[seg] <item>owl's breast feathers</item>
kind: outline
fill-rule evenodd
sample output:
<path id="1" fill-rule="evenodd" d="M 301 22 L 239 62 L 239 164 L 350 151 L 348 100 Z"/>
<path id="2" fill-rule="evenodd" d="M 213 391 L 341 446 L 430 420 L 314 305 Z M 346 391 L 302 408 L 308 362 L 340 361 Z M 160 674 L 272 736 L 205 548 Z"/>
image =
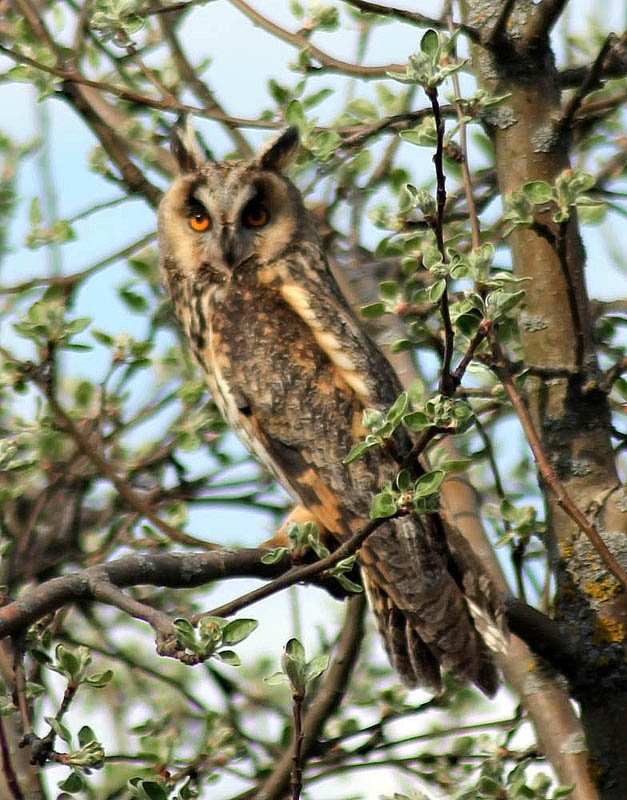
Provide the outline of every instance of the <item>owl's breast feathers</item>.
<path id="1" fill-rule="evenodd" d="M 368 451 L 363 458 L 346 465 L 342 460 L 365 433 L 361 420 L 365 406 L 386 410 L 402 390 L 397 377 L 377 346 L 363 332 L 339 291 L 320 251 L 310 244 L 310 252 L 287 253 L 280 263 L 258 264 L 254 258 L 239 266 L 227 286 L 194 286 L 179 313 L 220 410 L 239 437 L 319 523 L 342 541 L 366 523 L 372 496 L 385 481 L 393 481 L 400 461 L 410 452 L 411 440 L 400 430 L 393 440 L 396 459 L 381 447 Z M 503 643 L 501 604 L 474 554 L 459 532 L 435 514 L 391 521 L 373 534 L 360 551 L 364 580 L 391 662 L 408 685 L 424 683 L 440 689 L 440 667 L 492 694 L 497 687 L 497 675 L 485 639 Z"/>

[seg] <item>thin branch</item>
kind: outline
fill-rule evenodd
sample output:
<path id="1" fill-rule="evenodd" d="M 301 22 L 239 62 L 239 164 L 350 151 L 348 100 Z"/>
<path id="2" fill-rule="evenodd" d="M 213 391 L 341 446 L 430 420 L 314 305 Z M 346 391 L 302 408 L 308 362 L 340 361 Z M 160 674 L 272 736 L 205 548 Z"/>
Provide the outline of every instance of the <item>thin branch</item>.
<path id="1" fill-rule="evenodd" d="M 157 635 L 157 641 L 161 642 L 173 636 L 174 629 L 172 620 L 166 613 L 159 610 L 128 596 L 119 588 L 109 581 L 99 577 L 92 581 L 90 588 L 91 597 L 96 601 L 118 608 L 129 616 L 147 622 L 155 631 Z"/>
<path id="2" fill-rule="evenodd" d="M 234 124 L 228 121 L 228 116 L 216 100 L 213 94 L 196 73 L 179 42 L 174 29 L 172 14 L 164 14 L 160 20 L 160 24 L 164 37 L 168 42 L 173 60 L 182 79 L 192 90 L 197 97 L 204 103 L 207 110 L 214 110 L 224 116 L 223 122 L 234 143 L 244 157 L 252 156 L 253 150 L 247 140 Z"/>
<path id="3" fill-rule="evenodd" d="M 582 659 L 577 647 L 577 640 L 572 631 L 566 632 L 559 623 L 518 599 L 510 596 L 506 599 L 505 608 L 507 622 L 510 631 L 523 640 L 535 654 L 539 655 L 570 680 L 575 680 L 582 663 Z"/>
<path id="4" fill-rule="evenodd" d="M 356 8 L 365 13 L 371 13 L 399 20 L 422 27 L 426 26 L 439 30 L 446 30 L 448 26 L 442 19 L 430 17 L 413 11 L 385 6 L 363 0 L 344 0 L 347 4 Z M 458 29 L 468 37 L 473 43 L 480 43 L 480 32 L 475 28 L 460 22 L 453 22 L 454 28 Z"/>
<path id="5" fill-rule="evenodd" d="M 619 37 L 614 33 L 610 33 L 604 43 L 595 60 L 590 66 L 584 79 L 579 87 L 565 107 L 561 117 L 554 126 L 557 137 L 563 137 L 570 129 L 576 114 L 586 96 L 598 87 L 602 79 L 603 69 L 609 52 L 620 43 Z"/>
<path id="6" fill-rule="evenodd" d="M 138 554 L 96 565 L 43 582 L 21 596 L 19 600 L 0 607 L 0 639 L 22 631 L 42 617 L 70 603 L 77 601 L 93 600 L 93 586 L 99 582 L 107 582 L 121 589 L 132 586 L 145 585 L 174 588 L 192 588 L 220 579 L 240 577 L 272 578 L 285 572 L 292 563 L 288 553 L 275 564 L 268 565 L 261 562 L 261 557 L 269 551 L 263 549 L 225 548 L 208 552 L 153 554 Z"/>
<path id="7" fill-rule="evenodd" d="M 464 114 L 460 102 L 455 102 L 458 120 L 460 149 L 462 158 L 461 164 L 462 176 L 471 230 L 471 240 L 473 249 L 478 249 L 480 245 L 480 229 L 479 222 L 472 184 L 472 178 L 469 167 L 468 154 L 467 127 Z M 458 72 L 453 72 L 451 76 L 455 97 L 461 99 L 461 90 Z M 452 20 L 450 4 L 446 13 L 448 29 L 452 36 L 455 25 Z"/>
<path id="8" fill-rule="evenodd" d="M 20 293 L 39 286 L 54 286 L 69 290 L 85 278 L 97 271 L 120 259 L 126 258 L 155 239 L 157 233 L 153 231 L 147 234 L 118 251 L 102 259 L 81 271 L 67 275 L 56 275 L 30 279 L 21 283 L 4 287 L 0 286 L 0 295 Z"/>
<path id="9" fill-rule="evenodd" d="M 6 785 L 13 800 L 24 800 L 24 796 L 20 788 L 19 783 L 11 762 L 11 753 L 4 726 L 4 718 L 0 715 L 0 751 L 2 771 Z"/>
<path id="10" fill-rule="evenodd" d="M 524 32 L 523 41 L 525 45 L 532 45 L 536 39 L 546 39 L 567 5 L 568 0 L 543 0 L 540 4 L 536 6 Z"/>
<path id="11" fill-rule="evenodd" d="M 344 559 L 354 554 L 370 535 L 382 525 L 388 522 L 393 517 L 374 519 L 367 523 L 363 528 L 348 539 L 334 551 L 324 558 L 301 567 L 295 567 L 269 583 L 259 588 L 241 596 L 230 602 L 214 609 L 208 613 L 212 616 L 229 616 L 246 607 L 287 587 L 314 577 L 331 568 Z"/>
<path id="12" fill-rule="evenodd" d="M 151 505 L 145 502 L 129 485 L 126 480 L 120 477 L 115 468 L 87 438 L 53 396 L 48 396 L 48 401 L 52 410 L 57 418 L 61 421 L 65 429 L 80 449 L 106 478 L 112 483 L 129 508 L 143 516 L 174 541 L 190 546 L 198 547 L 208 550 L 216 549 L 219 545 L 198 539 L 183 532 L 161 519 L 155 512 Z"/>
<path id="13" fill-rule="evenodd" d="M 386 78 L 389 71 L 404 71 L 404 65 L 396 64 L 391 64 L 376 66 L 364 66 L 340 60 L 313 45 L 308 38 L 299 33 L 293 33 L 285 29 L 268 19 L 255 9 L 250 6 L 242 0 L 230 0 L 231 3 L 256 24 L 260 26 L 278 38 L 304 51 L 321 63 L 326 71 L 333 71 L 353 75 L 357 75 L 363 78 Z"/>
<path id="14" fill-rule="evenodd" d="M 46 65 L 4 45 L 0 44 L 0 51 L 17 63 L 23 63 L 70 83 L 87 86 L 111 94 L 135 104 L 172 112 L 187 112 L 195 115 L 214 119 L 235 125 L 245 127 L 268 129 L 278 128 L 284 125 L 284 121 L 276 121 L 261 119 L 252 119 L 229 116 L 215 109 L 208 110 L 202 107 L 187 104 L 176 101 L 166 101 L 143 94 L 109 83 L 90 79 L 74 70 L 70 70 Z M 397 65 L 390 65 L 390 69 L 403 69 Z"/>
<path id="15" fill-rule="evenodd" d="M 484 39 L 484 44 L 489 47 L 497 47 L 507 39 L 506 30 L 507 23 L 517 0 L 503 0 L 498 17 L 492 28 L 487 31 L 487 35 Z"/>
<path id="16" fill-rule="evenodd" d="M 24 668 L 24 652 L 23 645 L 20 636 L 13 637 L 13 644 L 14 658 L 13 669 L 15 681 L 15 688 L 20 717 L 21 726 L 23 735 L 27 736 L 31 734 L 32 730 L 28 705 L 26 698 L 26 680 Z"/>
<path id="17" fill-rule="evenodd" d="M 292 758 L 291 782 L 292 794 L 292 800 L 300 800 L 303 783 L 303 752 L 302 754 L 304 734 L 302 722 L 302 716 L 304 696 L 304 691 L 294 691 L 292 696 L 293 702 L 294 737 L 294 752 Z"/>
<path id="18" fill-rule="evenodd" d="M 66 80 L 63 84 L 62 93 L 72 104 L 98 138 L 107 153 L 117 166 L 127 188 L 131 194 L 136 193 L 144 196 L 148 203 L 153 207 L 157 206 L 162 194 L 161 190 L 150 182 L 129 157 L 127 144 L 123 138 L 107 124 L 86 99 L 74 80 Z"/>
<path id="19" fill-rule="evenodd" d="M 445 126 L 440 110 L 437 87 L 425 87 L 425 92 L 430 100 L 435 124 L 437 138 L 436 151 L 433 157 L 436 175 L 436 193 L 437 213 L 433 228 L 435 234 L 438 249 L 442 257 L 443 263 L 447 263 L 448 259 L 444 242 L 444 233 L 443 228 L 446 199 L 446 177 L 443 167 L 443 149 Z M 440 300 L 440 309 L 444 327 L 444 336 L 445 342 L 443 364 L 440 378 L 439 389 L 442 393 L 450 396 L 454 391 L 451 382 L 451 366 L 454 348 L 454 333 L 449 309 L 448 286 L 448 281 Z"/>
<path id="20" fill-rule="evenodd" d="M 350 598 L 341 635 L 338 641 L 336 652 L 316 694 L 307 711 L 303 723 L 303 736 L 301 756 L 304 760 L 317 742 L 325 723 L 339 706 L 344 695 L 349 678 L 354 668 L 358 656 L 363 635 L 363 621 L 366 604 L 365 596 L 361 594 Z M 254 790 L 248 795 L 256 800 L 281 800 L 289 784 L 292 765 L 292 753 L 288 751 L 281 758 L 275 766 L 270 776 L 258 790 Z"/>
<path id="21" fill-rule="evenodd" d="M 489 336 L 494 358 L 493 367 L 503 384 L 518 416 L 535 459 L 542 478 L 554 495 L 558 504 L 588 538 L 607 568 L 623 587 L 627 588 L 627 573 L 614 557 L 598 532 L 594 529 L 585 516 L 574 503 L 566 491 L 550 464 L 528 410 L 515 384 L 506 359 L 493 331 Z"/>

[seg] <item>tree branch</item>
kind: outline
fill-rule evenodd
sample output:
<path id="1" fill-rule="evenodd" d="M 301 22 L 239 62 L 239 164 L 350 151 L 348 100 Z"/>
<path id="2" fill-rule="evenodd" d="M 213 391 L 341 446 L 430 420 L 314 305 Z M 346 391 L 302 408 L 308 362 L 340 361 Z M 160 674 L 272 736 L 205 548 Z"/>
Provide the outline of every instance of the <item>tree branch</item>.
<path id="1" fill-rule="evenodd" d="M 524 34 L 523 41 L 525 45 L 533 44 L 536 39 L 548 37 L 552 29 L 558 20 L 565 8 L 569 0 L 542 0 L 542 2 L 536 7 L 526 28 Z"/>
<path id="2" fill-rule="evenodd" d="M 263 28 L 276 37 L 306 52 L 322 64 L 326 71 L 338 72 L 351 75 L 357 75 L 363 78 L 386 78 L 389 71 L 402 71 L 405 65 L 391 64 L 376 66 L 364 66 L 340 60 L 313 45 L 306 37 L 299 33 L 293 33 L 285 29 L 268 19 L 242 0 L 231 0 L 229 1 L 252 21 Z"/>
<path id="3" fill-rule="evenodd" d="M 439 30 L 446 30 L 449 24 L 441 19 L 430 17 L 413 11 L 381 5 L 363 0 L 344 0 L 347 4 L 356 8 L 365 13 L 371 13 L 386 17 L 393 18 L 412 24 L 423 27 L 429 27 Z M 474 42 L 479 43 L 480 41 L 479 31 L 475 28 L 460 22 L 453 22 L 453 27 L 459 30 L 467 36 Z"/>
<path id="4" fill-rule="evenodd" d="M 618 45 L 620 40 L 616 34 L 610 33 L 606 39 L 594 62 L 588 67 L 586 75 L 581 84 L 566 106 L 555 127 L 556 134 L 560 138 L 570 131 L 574 119 L 586 96 L 598 87 L 602 79 L 604 66 L 608 58 L 608 54 Z"/>
<path id="5" fill-rule="evenodd" d="M 318 692 L 308 708 L 303 721 L 303 736 L 300 756 L 305 760 L 315 744 L 327 720 L 340 705 L 350 676 L 357 660 L 364 631 L 363 622 L 366 605 L 365 596 L 361 594 L 350 598 L 347 609 L 342 632 L 339 638 L 335 655 L 325 675 Z M 258 790 L 249 795 L 257 800 L 280 800 L 289 784 L 292 765 L 292 753 L 288 750 L 283 755 L 276 765 L 271 775 Z"/>
<path id="6" fill-rule="evenodd" d="M 614 557 L 600 535 L 592 526 L 567 493 L 564 487 L 552 468 L 545 452 L 526 405 L 516 387 L 506 359 L 497 340 L 495 332 L 491 332 L 489 337 L 494 358 L 493 367 L 503 384 L 518 416 L 536 461 L 541 476 L 555 497 L 558 504 L 588 538 L 607 568 L 623 587 L 627 587 L 627 573 Z"/>
<path id="7" fill-rule="evenodd" d="M 235 613 L 243 608 L 297 583 L 305 581 L 320 574 L 334 566 L 342 560 L 354 554 L 370 535 L 382 525 L 389 521 L 392 517 L 371 520 L 360 530 L 327 556 L 310 564 L 293 568 L 268 584 L 239 597 L 235 600 L 214 609 L 208 613 L 213 616 L 228 616 Z M 394 517 L 402 515 L 397 513 Z"/>

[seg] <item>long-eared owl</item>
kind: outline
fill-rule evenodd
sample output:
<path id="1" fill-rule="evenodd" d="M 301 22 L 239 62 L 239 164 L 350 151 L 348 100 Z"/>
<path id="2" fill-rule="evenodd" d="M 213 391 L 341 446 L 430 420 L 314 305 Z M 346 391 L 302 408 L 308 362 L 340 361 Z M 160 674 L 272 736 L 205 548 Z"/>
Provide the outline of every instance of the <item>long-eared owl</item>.
<path id="1" fill-rule="evenodd" d="M 401 391 L 399 380 L 380 349 L 362 329 L 331 273 L 313 221 L 297 188 L 283 173 L 298 148 L 298 132 L 288 127 L 250 161 L 215 162 L 208 158 L 189 125 L 178 124 L 172 134 L 172 150 L 181 171 L 163 197 L 158 211 L 161 273 L 176 314 L 218 407 L 233 430 L 316 522 L 340 542 L 367 524 L 372 497 L 386 481 L 394 481 L 401 463 L 408 458 L 413 443 L 404 430 L 395 431 L 392 448 L 374 448 L 347 465 L 344 458 L 365 433 L 361 418 L 366 407 L 387 411 Z M 497 594 L 463 536 L 438 513 L 393 518 L 377 529 L 358 551 L 362 579 L 391 663 L 407 685 L 428 684 L 437 691 L 441 686 L 441 668 L 491 694 L 499 682 L 491 651 L 503 641 L 503 613 Z"/>

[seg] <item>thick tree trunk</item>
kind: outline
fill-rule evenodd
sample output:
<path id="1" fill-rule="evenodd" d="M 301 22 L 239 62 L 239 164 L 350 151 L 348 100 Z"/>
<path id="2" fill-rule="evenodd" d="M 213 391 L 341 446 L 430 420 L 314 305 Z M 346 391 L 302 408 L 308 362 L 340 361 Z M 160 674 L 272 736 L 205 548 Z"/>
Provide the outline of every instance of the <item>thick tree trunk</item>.
<path id="1" fill-rule="evenodd" d="M 598 528 L 611 552 L 624 563 L 627 522 L 609 434 L 609 409 L 606 395 L 598 389 L 597 366 L 583 270 L 585 257 L 574 214 L 568 225 L 561 258 L 558 247 L 531 228 L 519 227 L 509 236 L 516 275 L 528 278 L 526 305 L 519 320 L 528 378 L 525 387 L 532 416 L 550 461 L 571 498 Z M 627 758 L 616 751 L 616 742 L 623 740 L 627 702 L 627 671 L 625 667 L 625 628 L 627 605 L 625 592 L 606 570 L 590 543 L 547 490 L 546 496 L 548 531 L 546 542 L 558 582 L 557 615 L 571 636 L 577 638 L 582 660 L 572 680 L 572 695 L 581 703 L 581 715 L 592 760 L 592 771 L 604 800 L 627 798 Z M 479 83 L 493 94 L 510 96 L 485 119 L 495 147 L 498 182 L 503 198 L 526 182 L 539 179 L 550 182 L 569 165 L 567 134 L 555 135 L 561 111 L 557 73 L 546 33 L 538 29 L 539 7 L 526 0 L 516 1 L 499 34 L 490 37 L 504 4 L 483 0 L 464 0 L 464 22 L 480 29 L 489 45 L 473 47 L 473 63 Z M 557 236 L 557 227 L 548 216 L 538 220 Z"/>

